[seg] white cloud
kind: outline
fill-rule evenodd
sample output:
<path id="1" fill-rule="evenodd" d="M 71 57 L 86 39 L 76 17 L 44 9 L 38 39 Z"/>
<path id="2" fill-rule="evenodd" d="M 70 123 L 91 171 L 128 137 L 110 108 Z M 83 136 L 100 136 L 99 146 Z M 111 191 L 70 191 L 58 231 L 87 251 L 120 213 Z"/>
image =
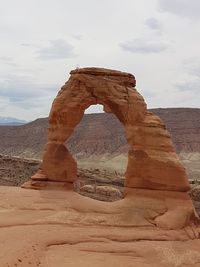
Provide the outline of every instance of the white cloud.
<path id="1" fill-rule="evenodd" d="M 6 56 L 0 56 L 0 63 L 4 64 L 9 65 L 12 67 L 17 67 L 18 65 L 14 62 L 13 58 Z"/>
<path id="2" fill-rule="evenodd" d="M 177 80 L 175 84 L 175 86 L 179 91 L 180 92 L 185 92 L 187 91 L 191 93 L 191 94 L 195 94 L 198 96 L 200 88 L 200 58 L 190 58 L 183 61 L 183 69 Z"/>
<path id="3" fill-rule="evenodd" d="M 200 79 L 189 79 L 185 81 L 181 81 L 176 84 L 175 85 L 177 89 L 181 92 L 188 91 L 191 93 L 192 93 L 192 92 L 197 94 L 199 93 L 200 85 Z"/>
<path id="4" fill-rule="evenodd" d="M 183 70 L 189 74 L 189 75 L 198 77 L 199 79 L 200 77 L 200 58 L 196 57 L 197 58 L 190 58 L 183 61 Z"/>
<path id="5" fill-rule="evenodd" d="M 1 77 L 0 84 L 0 97 L 3 99 L 7 99 L 10 103 L 23 109 L 25 109 L 33 107 L 38 106 L 38 102 L 44 98 L 49 97 L 53 97 L 56 93 L 58 86 L 39 84 L 35 83 L 32 77 L 24 76 L 8 75 L 8 76 Z"/>
<path id="6" fill-rule="evenodd" d="M 159 53 L 167 49 L 168 48 L 167 44 L 161 41 L 159 42 L 153 40 L 143 39 L 133 39 L 132 41 L 128 41 L 120 44 L 121 48 L 132 53 L 139 53 L 144 54 L 155 53 Z"/>
<path id="7" fill-rule="evenodd" d="M 77 67 L 94 66 L 116 69 L 133 73 L 136 77 L 139 90 L 144 96 L 150 107 L 182 106 L 199 107 L 200 97 L 196 90 L 198 86 L 198 73 L 200 73 L 200 65 L 196 59 L 200 58 L 199 11 L 200 0 L 184 0 L 110 0 L 94 1 L 44 0 L 40 1 L 30 0 L 20 0 L 20 2 L 11 0 L 4 1 L 0 0 L 1 5 L 0 14 L 0 28 L 1 32 L 0 53 L 0 99 L 1 115 L 29 119 L 48 115 L 52 100 L 56 95 L 61 85 L 68 79 L 70 70 Z M 182 89 L 190 86 L 190 90 L 180 90 L 180 84 Z M 99 106 L 90 109 L 96 112 Z M 185 61 L 187 57 L 191 58 L 190 62 Z"/>
<path id="8" fill-rule="evenodd" d="M 150 29 L 155 30 L 161 31 L 162 29 L 162 25 L 160 21 L 155 18 L 151 18 L 153 17 L 146 19 L 145 23 Z"/>
<path id="9" fill-rule="evenodd" d="M 161 10 L 161 11 L 165 11 L 179 16 L 186 17 L 192 19 L 200 19 L 199 11 L 200 9 L 200 1 L 198 0 L 158 0 L 159 6 Z"/>
<path id="10" fill-rule="evenodd" d="M 37 52 L 39 58 L 43 60 L 51 60 L 64 59 L 74 57 L 76 56 L 74 52 L 74 47 L 65 40 L 63 39 L 56 39 L 58 40 L 53 40 L 49 42 L 49 44 L 45 47 L 40 48 Z"/>

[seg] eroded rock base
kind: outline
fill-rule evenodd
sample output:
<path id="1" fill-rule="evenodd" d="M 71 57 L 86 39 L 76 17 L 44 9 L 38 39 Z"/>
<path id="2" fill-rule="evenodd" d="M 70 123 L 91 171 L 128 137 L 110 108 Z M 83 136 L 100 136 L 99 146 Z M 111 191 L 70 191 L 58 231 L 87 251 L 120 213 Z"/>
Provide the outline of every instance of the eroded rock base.
<path id="1" fill-rule="evenodd" d="M 82 196 L 68 188 L 64 190 L 29 190 L 13 187 L 0 187 L 0 266 L 11 267 L 25 267 L 29 266 L 52 267 L 73 267 L 77 266 L 108 267 L 125 266 L 148 267 L 174 267 L 195 267 L 200 266 L 200 243 L 199 236 L 200 230 L 197 220 L 191 219 L 194 215 L 190 209 L 191 205 L 190 200 L 185 193 L 173 192 L 166 192 L 149 190 L 129 189 L 125 199 L 115 202 L 105 203 Z"/>
<path id="2" fill-rule="evenodd" d="M 39 180 L 30 180 L 26 182 L 21 186 L 21 187 L 25 189 L 45 190 L 66 190 L 70 189 L 73 190 L 73 185 L 72 183 L 64 182 L 45 181 Z"/>

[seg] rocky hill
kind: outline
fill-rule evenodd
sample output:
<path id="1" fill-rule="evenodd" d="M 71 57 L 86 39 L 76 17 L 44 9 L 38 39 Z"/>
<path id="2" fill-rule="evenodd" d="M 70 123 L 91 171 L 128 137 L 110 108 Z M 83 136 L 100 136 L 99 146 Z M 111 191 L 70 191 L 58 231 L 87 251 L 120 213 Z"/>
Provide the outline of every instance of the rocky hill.
<path id="1" fill-rule="evenodd" d="M 72 153 L 78 160 L 78 164 L 82 167 L 109 169 L 121 172 L 125 171 L 127 147 L 123 126 L 113 114 L 102 113 L 100 114 L 86 114 L 75 130 L 69 141 L 68 147 Z M 200 109 L 186 108 L 167 108 L 165 109 L 153 109 L 152 111 L 162 118 L 172 136 L 173 141 L 178 152 L 189 173 L 192 178 L 198 178 L 200 173 L 199 161 L 200 159 Z M 17 126 L 0 126 L 0 154 L 39 159 L 41 158 L 43 147 L 47 140 L 47 131 L 48 123 L 47 118 L 43 118 L 34 121 L 25 125 Z"/>
<path id="2" fill-rule="evenodd" d="M 183 152 L 200 152 L 200 109 L 190 108 L 174 108 L 166 109 L 162 108 L 164 109 L 152 109 L 151 111 L 155 113 L 163 120 L 171 134 L 174 143 L 176 147 L 176 149 L 178 153 Z"/>

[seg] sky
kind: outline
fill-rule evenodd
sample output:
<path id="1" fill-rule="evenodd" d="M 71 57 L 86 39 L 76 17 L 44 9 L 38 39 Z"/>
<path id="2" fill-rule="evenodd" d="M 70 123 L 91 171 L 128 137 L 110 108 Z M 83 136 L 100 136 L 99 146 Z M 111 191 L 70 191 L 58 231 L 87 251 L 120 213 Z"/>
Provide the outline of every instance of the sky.
<path id="1" fill-rule="evenodd" d="M 199 92 L 200 84 L 200 0 L 83 0 L 6 0 L 0 0 L 0 116 L 13 117 L 29 120 L 48 116 L 51 105 L 59 90 L 69 77 L 70 70 L 83 67 L 102 67 L 129 72 L 135 75 L 137 82 L 137 89 L 144 97 L 149 108 L 168 107 L 200 107 L 200 96 Z M 101 106 L 93 106 L 86 112 L 102 112 Z"/>

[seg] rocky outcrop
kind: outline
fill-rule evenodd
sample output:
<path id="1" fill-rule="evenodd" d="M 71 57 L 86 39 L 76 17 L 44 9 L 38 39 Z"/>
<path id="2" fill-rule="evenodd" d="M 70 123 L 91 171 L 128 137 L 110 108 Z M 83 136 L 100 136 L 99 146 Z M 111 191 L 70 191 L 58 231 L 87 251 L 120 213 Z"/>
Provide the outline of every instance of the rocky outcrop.
<path id="1" fill-rule="evenodd" d="M 62 88 L 53 102 L 49 117 L 48 143 L 45 147 L 41 169 L 33 176 L 31 181 L 22 186 L 26 188 L 61 189 L 68 189 L 72 190 L 73 184 L 77 179 L 77 171 L 76 162 L 73 158 L 65 145 L 65 143 L 71 135 L 75 127 L 82 119 L 85 109 L 93 104 L 102 104 L 105 111 L 114 113 L 124 126 L 129 149 L 128 156 L 128 164 L 125 176 L 125 200 L 132 197 L 133 192 L 138 195 L 142 194 L 142 204 L 140 208 L 145 210 L 142 216 L 147 217 L 149 212 L 143 201 L 147 201 L 153 210 L 159 210 L 159 203 L 162 198 L 164 202 L 165 208 L 161 213 L 159 211 L 153 212 L 154 224 L 160 228 L 167 229 L 180 229 L 194 222 L 197 217 L 191 201 L 185 192 L 189 189 L 189 185 L 186 173 L 177 156 L 171 140 L 170 136 L 163 123 L 155 114 L 147 111 L 145 101 L 135 88 L 135 79 L 133 75 L 117 71 L 103 69 L 89 68 L 72 70 L 70 79 Z M 112 194 L 103 188 L 96 188 L 96 192 L 104 190 L 104 195 Z M 155 201 L 149 201 L 149 196 L 155 197 Z"/>
<path id="2" fill-rule="evenodd" d="M 168 190 L 187 191 L 189 187 L 185 170 L 181 164 L 176 154 L 169 135 L 163 123 L 157 116 L 152 113 L 147 111 L 143 97 L 139 94 L 135 87 L 136 82 L 133 75 L 126 73 L 104 69 L 92 68 L 85 68 L 72 71 L 70 79 L 61 89 L 53 103 L 49 117 L 49 122 L 48 143 L 45 148 L 42 166 L 42 170 L 48 181 L 59 181 L 74 182 L 76 179 L 76 163 L 66 147 L 64 143 L 69 139 L 75 127 L 82 119 L 85 109 L 94 104 L 102 104 L 105 111 L 114 113 L 124 126 L 127 140 L 129 146 L 128 163 L 125 180 L 126 187 L 130 187 L 154 189 Z M 38 180 L 38 176 L 32 178 Z"/>

